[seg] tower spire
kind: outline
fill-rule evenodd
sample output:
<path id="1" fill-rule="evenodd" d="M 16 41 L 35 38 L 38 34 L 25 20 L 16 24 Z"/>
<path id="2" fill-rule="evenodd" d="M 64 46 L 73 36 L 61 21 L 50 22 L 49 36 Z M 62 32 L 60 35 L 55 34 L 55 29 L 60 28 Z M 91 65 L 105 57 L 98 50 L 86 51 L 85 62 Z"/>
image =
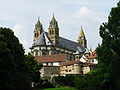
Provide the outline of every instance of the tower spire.
<path id="1" fill-rule="evenodd" d="M 37 24 L 40 24 L 39 15 L 38 18 Z"/>
<path id="2" fill-rule="evenodd" d="M 51 22 L 54 22 L 52 23 L 56 22 L 56 20 L 54 16 L 54 12 L 53 15 Z"/>
<path id="3" fill-rule="evenodd" d="M 85 37 L 85 35 L 83 31 L 82 25 L 81 24 L 81 28 L 78 39 L 78 43 L 79 43 L 85 48 L 87 48 L 87 42 L 85 41 L 87 41 Z"/>
<path id="4" fill-rule="evenodd" d="M 53 12 L 53 16 L 54 18 L 54 14 Z"/>
<path id="5" fill-rule="evenodd" d="M 81 24 L 81 28 L 79 36 L 80 38 L 81 36 L 85 37 L 85 35 L 83 31 L 82 25 Z"/>

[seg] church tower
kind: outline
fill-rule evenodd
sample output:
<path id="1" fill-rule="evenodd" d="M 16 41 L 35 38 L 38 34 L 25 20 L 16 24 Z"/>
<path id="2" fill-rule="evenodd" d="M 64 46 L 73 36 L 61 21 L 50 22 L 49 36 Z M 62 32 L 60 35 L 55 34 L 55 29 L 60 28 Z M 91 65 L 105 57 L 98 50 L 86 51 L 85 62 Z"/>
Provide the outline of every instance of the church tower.
<path id="1" fill-rule="evenodd" d="M 59 32 L 58 23 L 55 18 L 53 13 L 53 16 L 48 29 L 48 35 L 51 40 L 54 44 L 59 44 Z"/>
<path id="2" fill-rule="evenodd" d="M 35 42 L 36 40 L 40 35 L 43 31 L 43 29 L 42 25 L 39 20 L 39 16 L 38 19 L 38 20 L 36 24 L 35 25 L 34 33 L 34 37 L 33 41 Z"/>
<path id="3" fill-rule="evenodd" d="M 78 43 L 79 43 L 85 48 L 87 48 L 87 41 L 85 37 L 85 35 L 83 31 L 82 26 L 81 27 L 80 33 L 78 39 Z"/>

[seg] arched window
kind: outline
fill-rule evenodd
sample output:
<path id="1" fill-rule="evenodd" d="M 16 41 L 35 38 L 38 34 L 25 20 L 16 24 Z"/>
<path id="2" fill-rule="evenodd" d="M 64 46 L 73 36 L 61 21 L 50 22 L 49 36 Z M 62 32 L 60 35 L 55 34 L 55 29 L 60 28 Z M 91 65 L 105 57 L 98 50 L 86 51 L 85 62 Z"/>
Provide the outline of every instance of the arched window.
<path id="1" fill-rule="evenodd" d="M 38 34 L 37 32 L 37 36 L 38 38 Z"/>
<path id="2" fill-rule="evenodd" d="M 54 34 L 54 31 L 52 31 L 52 34 Z"/>
<path id="3" fill-rule="evenodd" d="M 35 50 L 35 56 L 38 56 L 38 50 Z"/>
<path id="4" fill-rule="evenodd" d="M 50 34 L 51 36 L 51 32 L 50 30 Z"/>
<path id="5" fill-rule="evenodd" d="M 42 55 L 46 55 L 46 54 L 45 50 L 42 50 Z"/>
<path id="6" fill-rule="evenodd" d="M 35 32 L 35 36 L 36 38 L 36 34 Z"/>

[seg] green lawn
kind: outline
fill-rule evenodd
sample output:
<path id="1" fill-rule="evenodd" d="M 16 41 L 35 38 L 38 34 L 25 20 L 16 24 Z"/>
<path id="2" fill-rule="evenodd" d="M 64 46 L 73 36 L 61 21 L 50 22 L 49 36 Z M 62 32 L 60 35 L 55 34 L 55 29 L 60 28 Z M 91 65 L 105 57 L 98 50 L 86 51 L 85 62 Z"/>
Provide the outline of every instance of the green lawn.
<path id="1" fill-rule="evenodd" d="M 67 87 L 63 86 L 65 87 L 56 88 L 52 88 L 44 89 L 45 90 L 78 90 L 76 89 L 71 87 Z"/>
<path id="2" fill-rule="evenodd" d="M 53 88 L 41 89 L 44 90 L 78 90 L 76 89 L 71 87 L 64 86 L 64 87 L 57 88 Z M 35 90 L 42 90 L 40 89 L 32 89 Z"/>

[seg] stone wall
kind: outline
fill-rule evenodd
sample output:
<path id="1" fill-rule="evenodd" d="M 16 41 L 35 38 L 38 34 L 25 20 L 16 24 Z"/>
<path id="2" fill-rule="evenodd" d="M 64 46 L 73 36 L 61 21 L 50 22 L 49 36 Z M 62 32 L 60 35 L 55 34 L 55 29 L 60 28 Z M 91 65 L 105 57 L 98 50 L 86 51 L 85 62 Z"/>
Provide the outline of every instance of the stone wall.
<path id="1" fill-rule="evenodd" d="M 72 64 L 74 65 L 62 66 L 60 68 L 60 73 L 61 75 L 72 74 L 82 74 L 82 73 L 81 69 L 82 71 L 81 66 L 80 64 Z"/>
<path id="2" fill-rule="evenodd" d="M 51 78 L 51 76 L 56 74 L 60 74 L 60 66 L 43 66 L 43 67 L 40 71 L 41 75 L 40 73 L 41 78 Z"/>
<path id="3" fill-rule="evenodd" d="M 90 70 L 90 67 L 89 66 L 85 66 L 84 68 L 83 66 L 83 74 L 87 74 Z"/>

